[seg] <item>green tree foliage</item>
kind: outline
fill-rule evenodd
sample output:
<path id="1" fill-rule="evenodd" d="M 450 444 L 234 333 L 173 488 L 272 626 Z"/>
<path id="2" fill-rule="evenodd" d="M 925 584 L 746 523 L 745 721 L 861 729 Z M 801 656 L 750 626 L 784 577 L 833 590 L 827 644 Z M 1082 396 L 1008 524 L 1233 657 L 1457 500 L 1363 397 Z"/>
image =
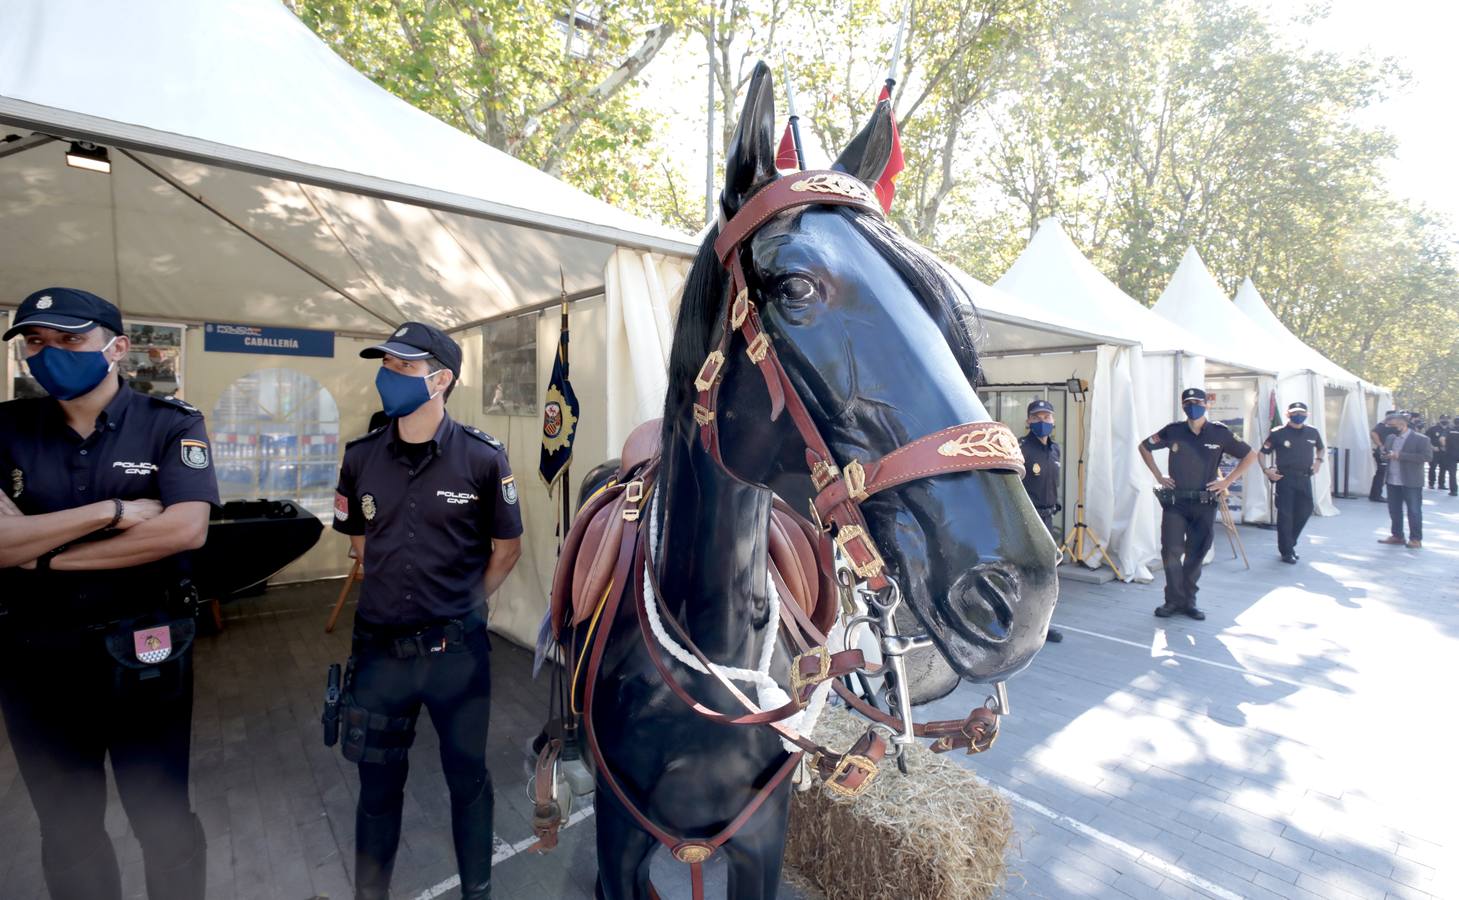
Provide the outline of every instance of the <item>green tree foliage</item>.
<path id="1" fill-rule="evenodd" d="M 1134 297 L 1153 303 L 1188 246 L 1194 245 L 1230 292 L 1249 274 L 1288 327 L 1334 360 L 1374 382 L 1397 387 L 1399 403 L 1418 407 L 1459 406 L 1459 293 L 1450 223 L 1387 192 L 1381 169 L 1395 149 L 1392 137 L 1364 123 L 1364 110 L 1404 81 L 1392 63 L 1315 52 L 1246 0 L 671 0 L 618 0 L 601 5 L 400 0 L 286 0 L 311 27 L 363 72 L 408 101 L 600 197 L 691 231 L 703 225 L 701 178 L 704 146 L 674 146 L 665 116 L 644 103 L 640 89 L 652 61 L 671 57 L 702 85 L 708 56 L 714 58 L 715 150 L 721 157 L 733 131 L 740 93 L 756 60 L 765 59 L 794 81 L 804 132 L 833 159 L 865 120 L 886 77 L 898 20 L 909 11 L 894 100 L 907 159 L 892 216 L 902 229 L 987 281 L 1003 273 L 1044 217 L 1056 216 L 1103 271 Z"/>
<path id="2" fill-rule="evenodd" d="M 658 162 L 668 150 L 655 142 L 657 116 L 637 101 L 636 89 L 646 68 L 699 7 L 691 0 L 602 0 L 590 3 L 486 0 L 284 0 L 298 16 L 356 68 L 398 96 L 486 142 L 617 205 L 642 210 L 641 201 L 661 188 Z"/>

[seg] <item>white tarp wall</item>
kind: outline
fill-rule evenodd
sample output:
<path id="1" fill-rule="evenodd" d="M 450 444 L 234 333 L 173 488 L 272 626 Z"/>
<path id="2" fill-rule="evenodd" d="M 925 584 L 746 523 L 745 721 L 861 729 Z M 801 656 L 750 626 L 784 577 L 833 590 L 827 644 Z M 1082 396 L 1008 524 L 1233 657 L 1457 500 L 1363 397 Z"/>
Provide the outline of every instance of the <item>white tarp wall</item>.
<path id="1" fill-rule="evenodd" d="M 617 455 L 632 428 L 645 421 L 661 416 L 667 387 L 667 369 L 678 304 L 692 261 L 687 259 L 637 251 L 619 250 L 609 259 L 604 276 L 607 310 L 608 447 L 610 456 Z"/>
<path id="2" fill-rule="evenodd" d="M 1147 563 L 1159 555 L 1157 504 L 1152 493 L 1153 481 L 1139 454 L 1138 442 L 1151 431 L 1142 431 L 1135 381 L 1136 374 L 1147 367 L 1140 347 L 1118 347 L 1106 345 L 1098 348 L 1095 375 L 1090 401 L 1090 445 L 1108 447 L 1110 452 L 1090 457 L 1086 493 L 1088 523 L 1094 532 L 1107 542 L 1107 548 L 1125 581 L 1149 582 L 1153 578 Z"/>

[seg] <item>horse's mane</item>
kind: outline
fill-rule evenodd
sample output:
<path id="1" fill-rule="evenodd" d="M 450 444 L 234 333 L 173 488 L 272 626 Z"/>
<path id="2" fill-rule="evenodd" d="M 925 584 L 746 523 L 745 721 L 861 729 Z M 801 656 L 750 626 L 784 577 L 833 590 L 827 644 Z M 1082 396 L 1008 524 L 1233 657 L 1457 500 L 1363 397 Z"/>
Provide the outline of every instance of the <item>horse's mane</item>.
<path id="1" fill-rule="evenodd" d="M 902 277 L 926 310 L 950 337 L 951 350 L 972 385 L 978 383 L 979 365 L 975 342 L 976 312 L 968 294 L 925 249 L 898 233 L 882 219 L 850 207 L 835 207 L 835 211 L 847 219 L 888 264 Z M 719 261 L 713 247 L 720 230 L 716 224 L 706 236 L 697 253 L 684 288 L 671 347 L 668 369 L 668 385 L 663 421 L 663 446 L 668 447 L 681 423 L 689 419 L 696 396 L 692 385 L 707 354 L 726 299 L 729 274 Z"/>

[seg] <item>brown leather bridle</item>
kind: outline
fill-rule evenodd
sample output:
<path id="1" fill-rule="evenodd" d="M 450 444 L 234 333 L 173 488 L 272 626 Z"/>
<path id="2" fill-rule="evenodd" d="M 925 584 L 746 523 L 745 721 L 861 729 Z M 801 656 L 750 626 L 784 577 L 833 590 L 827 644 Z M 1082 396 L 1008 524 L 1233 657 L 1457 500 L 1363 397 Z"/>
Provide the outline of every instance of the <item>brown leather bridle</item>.
<path id="1" fill-rule="evenodd" d="M 607 594 L 589 635 L 584 704 L 585 733 L 601 779 L 640 826 L 668 848 L 675 858 L 690 865 L 695 900 L 703 900 L 703 863 L 734 835 L 809 754 L 812 770 L 835 792 L 855 797 L 871 786 L 889 746 L 874 727 L 843 753 L 832 751 L 784 724 L 805 706 L 817 686 L 829 681 L 844 700 L 904 744 L 915 736 L 932 738 L 934 752 L 987 750 L 997 735 L 997 712 L 984 706 L 961 719 L 914 724 L 906 698 L 904 669 L 896 668 L 902 687 L 899 718 L 873 707 L 839 681 L 843 675 L 869 671 L 860 650 L 829 651 L 827 638 L 790 598 L 790 590 L 772 569 L 772 577 L 781 596 L 779 630 L 798 653 L 791 661 L 790 702 L 774 710 L 761 710 L 707 658 L 673 616 L 663 617 L 681 643 L 742 708 L 737 714 L 717 711 L 692 696 L 664 658 L 648 623 L 646 580 L 660 598 L 645 526 L 653 517 L 640 514 L 651 499 L 654 463 L 621 486 L 626 500 L 622 517 L 633 526 L 625 531 Z M 836 171 L 810 171 L 777 180 L 757 193 L 722 229 L 714 250 L 730 274 L 728 302 L 715 344 L 696 376 L 693 414 L 702 446 L 725 471 L 718 428 L 717 402 L 726 364 L 738 335 L 744 339 L 746 356 L 759 368 L 769 392 L 772 420 L 788 412 L 807 449 L 806 460 L 815 493 L 809 512 L 818 529 L 817 561 L 828 573 L 835 573 L 835 541 L 855 576 L 871 593 L 897 593 L 859 506 L 871 496 L 904 483 L 950 473 L 993 469 L 1024 473 L 1019 443 L 1007 426 L 996 422 L 964 423 L 921 437 L 875 460 L 837 462 L 785 370 L 749 296 L 741 258 L 745 243 L 777 214 L 806 206 L 850 206 L 881 218 L 882 209 L 861 181 Z M 647 654 L 669 689 L 698 715 L 721 724 L 766 726 L 796 748 L 736 818 L 709 839 L 685 839 L 655 824 L 630 798 L 600 750 L 593 721 L 594 687 L 623 596 L 631 591 Z M 560 816 L 554 818 L 551 796 L 556 745 L 549 742 L 538 761 L 535 827 L 544 850 L 553 846 Z M 890 636 L 892 606 L 880 606 L 883 649 Z"/>
<path id="2" fill-rule="evenodd" d="M 728 303 L 715 348 L 708 354 L 695 379 L 697 397 L 693 410 L 703 448 L 723 467 L 717 405 L 722 378 L 737 334 L 744 338 L 746 355 L 760 371 L 769 392 L 772 421 L 787 411 L 807 448 L 806 461 L 816 494 L 811 509 L 815 521 L 834 538 L 857 576 L 875 591 L 889 587 L 884 561 L 870 534 L 859 505 L 879 492 L 908 482 L 956 472 L 995 469 L 1025 473 L 1019 441 L 1008 427 L 998 422 L 963 423 L 914 440 L 873 461 L 848 460 L 839 465 L 781 363 L 750 296 L 742 262 L 743 248 L 759 229 L 781 213 L 805 206 L 849 206 L 881 219 L 883 211 L 869 188 L 849 174 L 829 170 L 804 172 L 776 180 L 755 194 L 724 226 L 715 243 L 715 252 L 730 274 Z"/>

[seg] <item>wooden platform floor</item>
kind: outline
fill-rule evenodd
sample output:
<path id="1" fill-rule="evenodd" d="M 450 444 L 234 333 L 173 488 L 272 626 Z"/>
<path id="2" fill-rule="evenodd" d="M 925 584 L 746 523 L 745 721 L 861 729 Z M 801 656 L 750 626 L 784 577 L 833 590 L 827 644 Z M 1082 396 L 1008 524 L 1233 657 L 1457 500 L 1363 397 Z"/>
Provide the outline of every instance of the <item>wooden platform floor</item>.
<path id="1" fill-rule="evenodd" d="M 1276 561 L 1274 532 L 1242 528 L 1252 568 L 1232 560 L 1222 537 L 1201 582 L 1207 622 L 1153 619 L 1161 585 L 1065 584 L 1056 620 L 1067 635 L 1010 684 L 1014 709 L 993 752 L 964 760 L 1013 798 L 1019 836 L 1009 855 L 1009 897 L 1459 897 L 1458 779 L 1453 774 L 1453 688 L 1459 677 L 1459 501 L 1426 491 L 1426 548 L 1415 552 L 1374 543 L 1386 530 L 1386 508 L 1361 500 L 1340 502 L 1341 517 L 1312 520 L 1298 567 Z M 226 631 L 199 640 L 192 797 L 209 835 L 209 900 L 295 900 L 351 897 L 355 768 L 320 743 L 319 704 L 325 666 L 347 656 L 349 614 L 334 636 L 321 631 L 338 582 L 277 589 L 227 608 Z M 596 865 L 591 815 L 564 832 L 562 846 L 548 858 L 516 852 L 531 835 L 522 746 L 539 728 L 547 684 L 530 680 L 530 655 L 494 637 L 494 701 L 489 753 L 497 797 L 497 898 L 589 898 Z M 454 896 L 448 801 L 429 721 L 424 716 L 413 753 L 395 897 Z M 0 898 L 44 898 L 35 816 L 0 728 Z M 128 897 L 143 897 L 139 851 L 114 795 L 107 823 L 117 842 Z M 689 896 L 683 867 L 661 858 L 654 874 L 667 899 Z M 929 710 L 932 717 L 961 715 L 987 691 L 968 684 Z M 723 873 L 711 865 L 711 896 L 723 896 Z"/>

